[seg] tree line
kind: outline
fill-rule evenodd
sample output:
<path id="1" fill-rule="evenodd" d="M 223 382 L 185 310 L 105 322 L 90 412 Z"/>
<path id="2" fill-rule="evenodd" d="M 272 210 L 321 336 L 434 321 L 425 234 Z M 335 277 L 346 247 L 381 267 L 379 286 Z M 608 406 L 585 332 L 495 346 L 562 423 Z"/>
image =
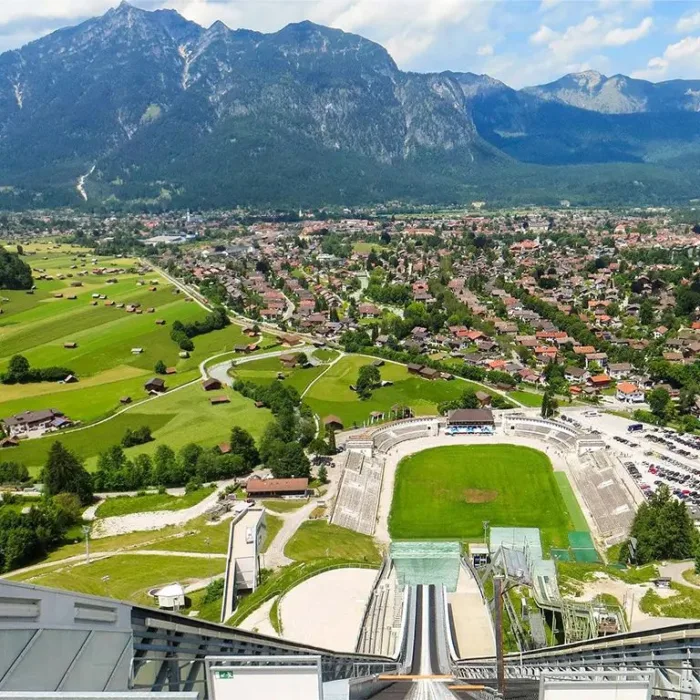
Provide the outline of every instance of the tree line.
<path id="1" fill-rule="evenodd" d="M 55 382 L 62 381 L 70 375 L 74 375 L 73 371 L 67 367 L 54 366 L 43 368 L 36 368 L 32 367 L 27 359 L 21 355 L 16 355 L 11 358 L 6 372 L 0 374 L 0 381 L 4 384 L 19 384 L 41 382 Z"/>

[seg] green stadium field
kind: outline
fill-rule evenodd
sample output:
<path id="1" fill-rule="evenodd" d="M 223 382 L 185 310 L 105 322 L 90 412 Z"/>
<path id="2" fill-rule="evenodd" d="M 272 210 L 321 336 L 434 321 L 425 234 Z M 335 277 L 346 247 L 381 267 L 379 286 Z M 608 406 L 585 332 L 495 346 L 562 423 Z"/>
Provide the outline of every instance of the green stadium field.
<path id="1" fill-rule="evenodd" d="M 461 445 L 429 449 L 406 458 L 399 464 L 389 522 L 390 533 L 393 539 L 444 539 L 477 540 L 483 537 L 483 522 L 488 521 L 492 527 L 540 527 L 545 552 L 553 546 L 567 548 L 569 544 L 567 533 L 582 528 L 580 507 L 574 510 L 575 501 L 563 496 L 549 459 L 544 453 L 530 448 L 510 445 Z"/>

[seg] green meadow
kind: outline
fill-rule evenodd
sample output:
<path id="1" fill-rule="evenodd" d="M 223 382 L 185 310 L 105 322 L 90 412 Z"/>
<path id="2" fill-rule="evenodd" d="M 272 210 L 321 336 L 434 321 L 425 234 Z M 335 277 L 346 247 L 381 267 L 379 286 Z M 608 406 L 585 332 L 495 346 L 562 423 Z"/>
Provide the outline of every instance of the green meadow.
<path id="1" fill-rule="evenodd" d="M 0 419 L 29 409 L 56 408 L 82 426 L 61 434 L 60 439 L 94 467 L 99 452 L 119 442 L 126 429 L 150 425 L 156 441 L 130 450 L 151 452 L 164 441 L 176 449 L 190 441 L 209 446 L 226 440 L 232 425 L 243 425 L 256 435 L 261 433 L 271 416 L 267 410 L 256 410 L 251 402 L 228 390 L 232 402 L 215 407 L 199 384 L 201 362 L 215 355 L 232 352 L 235 346 L 253 343 L 236 324 L 194 339 L 195 348 L 187 358 L 180 358 L 178 346 L 170 339 L 170 329 L 175 320 L 189 322 L 204 318 L 207 312 L 155 272 L 137 273 L 138 260 L 115 258 L 76 257 L 86 250 L 76 247 L 44 243 L 25 246 L 26 260 L 34 270 L 36 289 L 33 295 L 22 291 L 0 291 L 0 373 L 6 369 L 12 355 L 23 354 L 36 367 L 65 366 L 78 376 L 77 383 L 63 384 L 50 382 L 0 386 Z M 55 435 L 25 442 L 12 450 L 11 458 L 23 462 L 35 472 L 42 464 Z M 165 377 L 168 393 L 150 401 L 143 384 L 154 375 L 154 366 L 160 360 L 176 372 Z M 140 304 L 143 314 L 129 313 L 115 304 Z M 261 352 L 277 343 L 270 335 L 260 337 Z M 118 269 L 123 273 L 94 274 L 95 268 Z M 119 399 L 129 397 L 133 404 L 125 411 Z M 93 299 L 92 294 L 107 295 L 106 301 Z M 64 343 L 77 343 L 77 348 L 65 349 Z M 106 422 L 99 422 L 118 411 L 118 415 Z M 38 279 L 43 273 L 54 279 Z M 81 287 L 70 286 L 80 281 Z"/>
<path id="2" fill-rule="evenodd" d="M 442 379 L 431 381 L 410 374 L 405 366 L 386 362 L 380 369 L 382 380 L 391 381 L 394 385 L 374 389 L 369 400 L 360 400 L 357 394 L 349 388 L 356 383 L 360 367 L 370 364 L 374 361 L 367 357 L 348 355 L 339 360 L 311 387 L 305 398 L 310 407 L 322 418 L 329 415 L 339 416 L 346 428 L 362 424 L 370 419 L 370 413 L 374 411 L 387 412 L 396 404 L 410 407 L 416 415 L 434 415 L 437 411 L 437 404 L 443 401 L 457 399 L 469 386 L 475 390 L 488 391 L 482 387 L 459 379 L 448 381 Z"/>

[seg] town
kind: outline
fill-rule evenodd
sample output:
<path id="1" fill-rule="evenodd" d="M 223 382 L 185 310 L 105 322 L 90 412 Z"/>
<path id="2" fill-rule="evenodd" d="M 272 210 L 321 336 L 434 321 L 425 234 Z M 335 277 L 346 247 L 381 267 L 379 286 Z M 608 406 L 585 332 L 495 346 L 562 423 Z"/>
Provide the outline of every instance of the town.
<path id="1" fill-rule="evenodd" d="M 249 635 L 385 660 L 403 658 L 405 621 L 422 605 L 445 610 L 452 633 L 436 664 L 457 678 L 490 677 L 478 660 L 506 652 L 536 654 L 549 647 L 682 624 L 700 615 L 697 539 L 700 518 L 700 293 L 700 229 L 691 211 L 543 209 L 491 212 L 482 201 L 463 211 L 216 212 L 115 215 L 43 212 L 3 215 L 0 308 L 0 564 L 6 581 L 119 598 Z"/>

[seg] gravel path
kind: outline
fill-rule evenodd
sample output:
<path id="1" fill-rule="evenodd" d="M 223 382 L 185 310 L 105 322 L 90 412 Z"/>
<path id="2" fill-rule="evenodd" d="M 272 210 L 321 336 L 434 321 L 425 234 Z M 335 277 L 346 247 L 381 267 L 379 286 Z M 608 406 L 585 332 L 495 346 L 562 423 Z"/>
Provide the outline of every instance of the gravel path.
<path id="1" fill-rule="evenodd" d="M 221 482 L 221 487 L 199 503 L 188 509 L 173 511 L 166 511 L 135 513 L 122 516 L 117 516 L 95 520 L 91 537 L 95 539 L 117 535 L 127 534 L 132 532 L 157 530 L 170 526 L 182 525 L 186 522 L 202 515 L 216 504 L 218 500 L 218 495 L 226 485 L 234 484 L 235 480 Z"/>

